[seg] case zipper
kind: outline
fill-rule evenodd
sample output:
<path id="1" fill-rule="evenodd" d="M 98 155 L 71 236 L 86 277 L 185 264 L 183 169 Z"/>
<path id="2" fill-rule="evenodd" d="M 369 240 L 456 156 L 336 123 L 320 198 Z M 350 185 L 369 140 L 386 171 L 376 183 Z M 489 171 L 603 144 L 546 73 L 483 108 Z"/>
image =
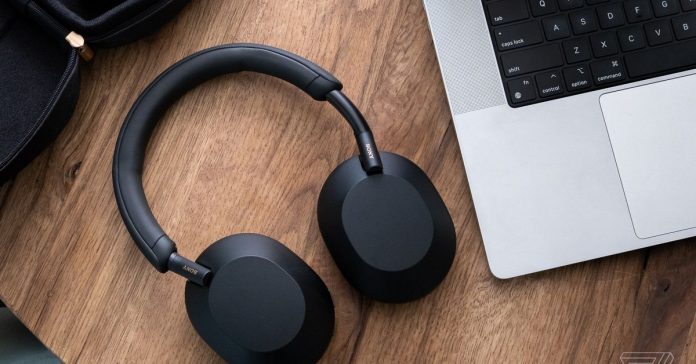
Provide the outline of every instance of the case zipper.
<path id="1" fill-rule="evenodd" d="M 66 28 L 41 8 L 33 1 L 18 0 L 11 1 L 19 11 L 38 23 L 51 34 L 67 42 L 72 48 L 76 49 L 81 58 L 88 62 L 93 58 L 94 53 L 90 47 L 85 42 L 84 37 L 77 33 Z"/>
<path id="2" fill-rule="evenodd" d="M 84 38 L 79 34 L 73 31 L 72 31 L 64 38 L 71 46 L 77 50 L 79 54 L 82 59 L 88 62 L 92 60 L 94 53 L 90 47 L 86 45 Z"/>

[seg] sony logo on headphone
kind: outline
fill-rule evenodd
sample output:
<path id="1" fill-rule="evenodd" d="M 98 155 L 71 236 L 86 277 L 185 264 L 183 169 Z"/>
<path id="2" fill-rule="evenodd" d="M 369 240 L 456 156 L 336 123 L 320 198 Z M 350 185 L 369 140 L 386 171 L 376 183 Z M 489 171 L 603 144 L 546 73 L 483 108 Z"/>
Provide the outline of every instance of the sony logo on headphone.
<path id="1" fill-rule="evenodd" d="M 365 144 L 367 154 L 370 159 L 374 159 L 374 154 L 373 152 L 370 144 Z"/>
<path id="2" fill-rule="evenodd" d="M 197 275 L 199 271 L 186 265 L 184 265 L 182 269 L 194 275 Z"/>

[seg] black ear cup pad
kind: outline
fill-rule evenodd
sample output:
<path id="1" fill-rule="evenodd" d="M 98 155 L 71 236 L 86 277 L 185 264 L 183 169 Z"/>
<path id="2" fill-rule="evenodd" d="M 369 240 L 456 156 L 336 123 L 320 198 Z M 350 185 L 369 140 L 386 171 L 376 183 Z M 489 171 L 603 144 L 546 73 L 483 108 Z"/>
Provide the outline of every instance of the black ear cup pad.
<path id="1" fill-rule="evenodd" d="M 187 312 L 194 327 L 200 335 L 220 356 L 231 362 L 260 363 L 312 363 L 317 361 L 326 349 L 333 333 L 334 321 L 334 308 L 328 289 L 316 273 L 294 253 L 276 240 L 257 234 L 238 234 L 219 240 L 204 251 L 196 262 L 211 269 L 213 274 L 210 286 L 203 287 L 187 282 L 185 296 Z"/>
<path id="2" fill-rule="evenodd" d="M 405 302 L 419 298 L 430 292 L 445 278 L 452 264 L 456 248 L 456 241 L 454 225 L 445 205 L 435 188 L 425 173 L 411 161 L 396 154 L 382 152 L 383 174 L 367 175 L 363 170 L 357 157 L 348 160 L 335 169 L 325 183 L 320 194 L 317 211 L 319 226 L 325 242 L 342 273 L 352 286 L 368 297 L 385 302 Z"/>

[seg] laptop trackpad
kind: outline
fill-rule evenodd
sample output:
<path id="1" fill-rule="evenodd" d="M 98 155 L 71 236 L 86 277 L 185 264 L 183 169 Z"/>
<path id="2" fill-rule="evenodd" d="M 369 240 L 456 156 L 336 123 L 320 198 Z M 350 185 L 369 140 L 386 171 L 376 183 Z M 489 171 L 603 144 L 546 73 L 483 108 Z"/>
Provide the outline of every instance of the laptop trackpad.
<path id="1" fill-rule="evenodd" d="M 636 233 L 639 238 L 647 238 L 696 227 L 696 75 L 693 75 L 602 95 L 600 101 L 616 161 Z"/>

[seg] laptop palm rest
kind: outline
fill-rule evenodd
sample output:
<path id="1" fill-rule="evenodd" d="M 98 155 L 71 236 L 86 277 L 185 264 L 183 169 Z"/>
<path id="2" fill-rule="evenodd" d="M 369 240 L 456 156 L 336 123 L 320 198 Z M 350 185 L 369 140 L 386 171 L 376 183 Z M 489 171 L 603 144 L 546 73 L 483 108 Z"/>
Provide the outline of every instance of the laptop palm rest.
<path id="1" fill-rule="evenodd" d="M 640 238 L 648 238 L 696 227 L 696 75 L 693 75 L 601 95 L 600 101 L 619 173 L 636 234 Z"/>

